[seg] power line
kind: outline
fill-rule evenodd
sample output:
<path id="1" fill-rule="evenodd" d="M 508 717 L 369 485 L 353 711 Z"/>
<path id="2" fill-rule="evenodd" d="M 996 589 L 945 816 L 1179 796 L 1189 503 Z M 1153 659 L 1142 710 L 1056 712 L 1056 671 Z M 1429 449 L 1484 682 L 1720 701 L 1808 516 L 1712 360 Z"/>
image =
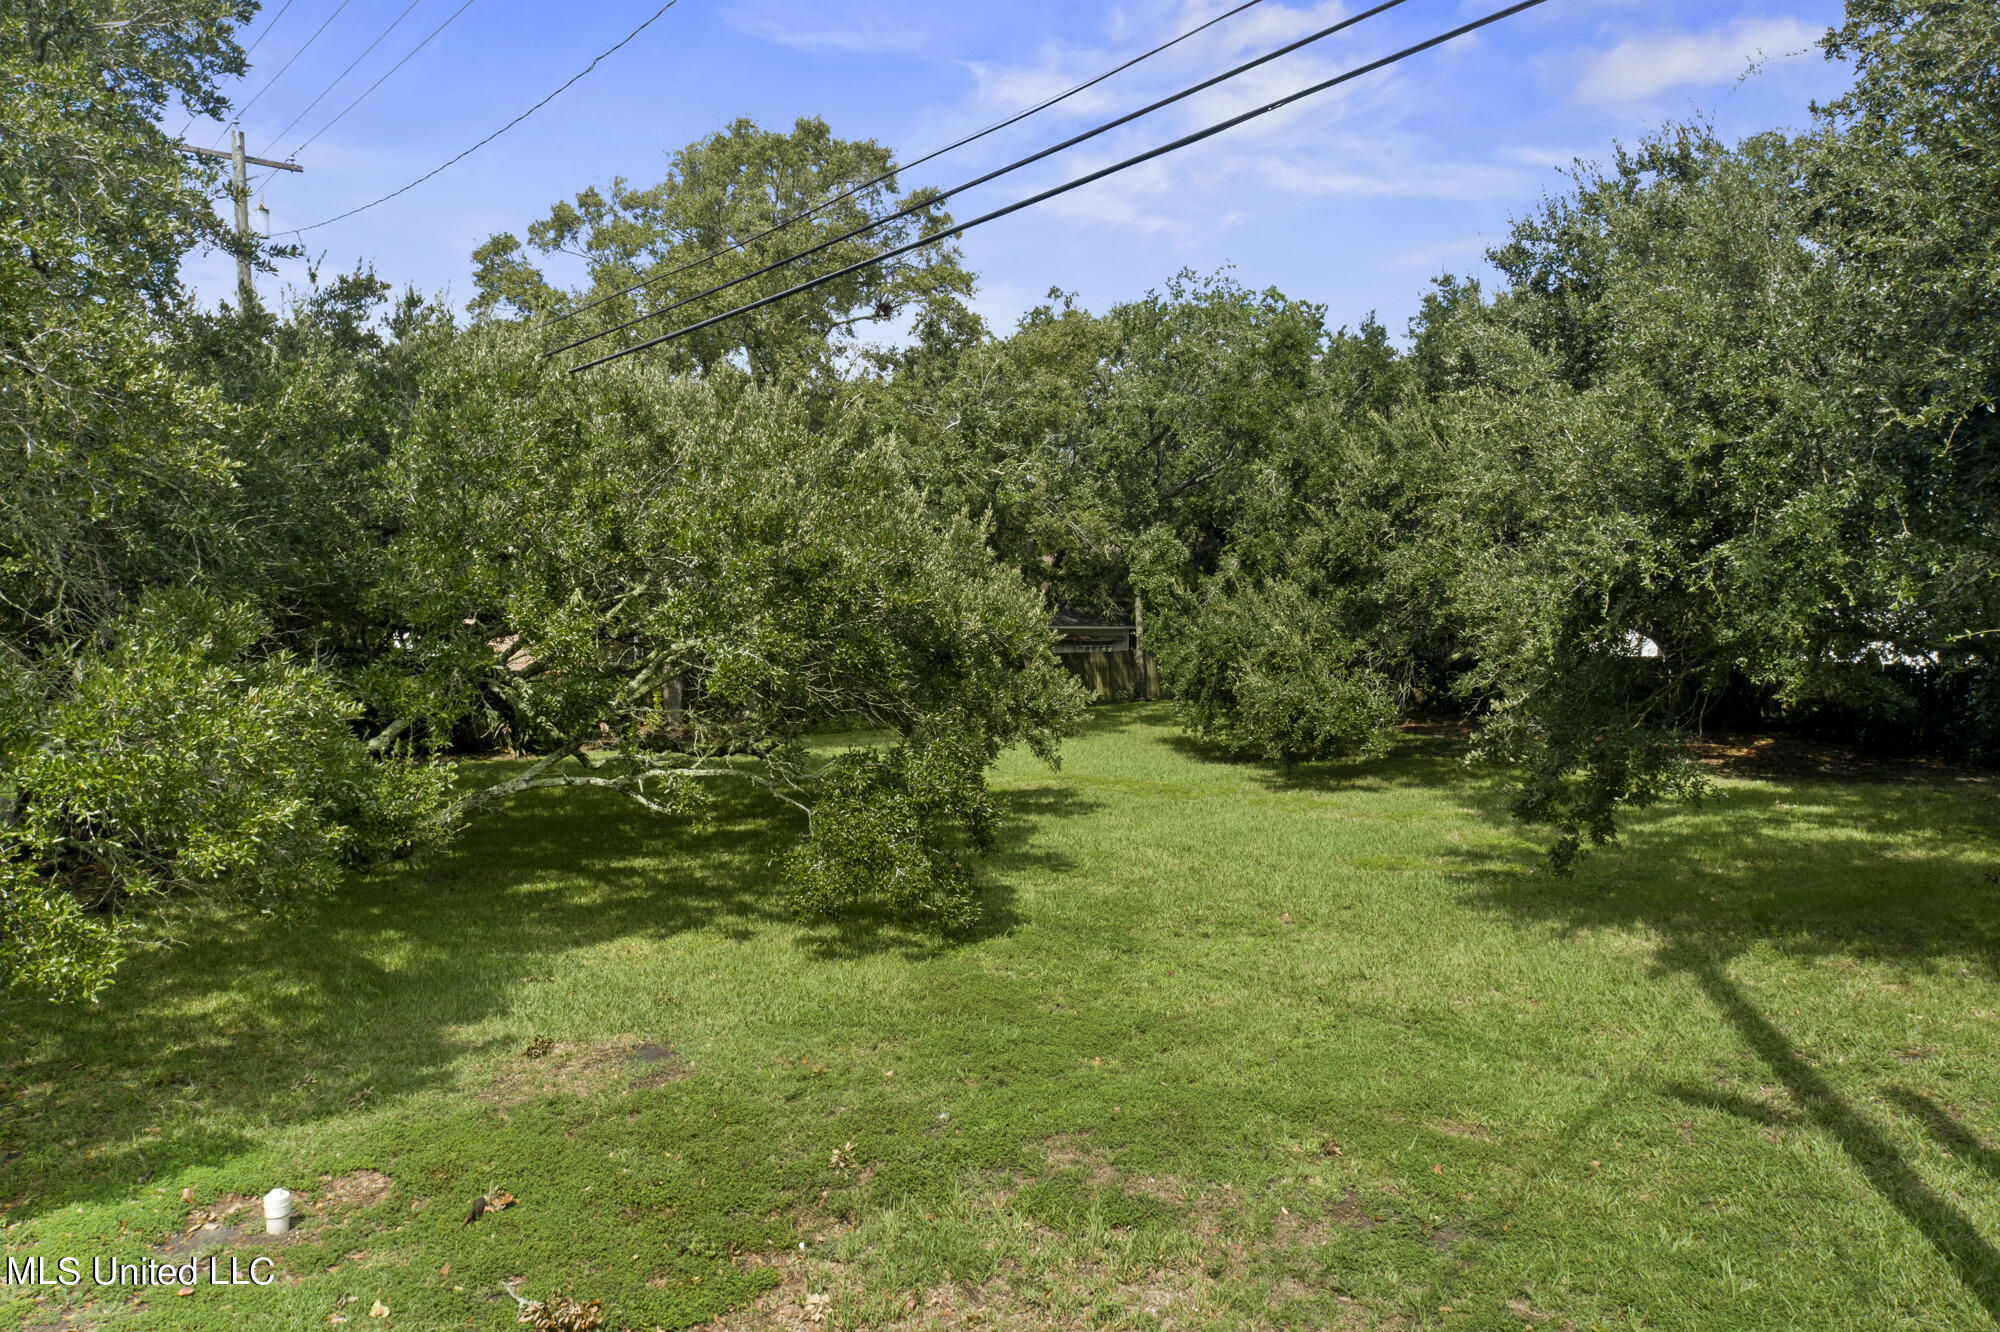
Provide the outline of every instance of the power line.
<path id="1" fill-rule="evenodd" d="M 1080 93 L 1262 2 L 1262 0 L 1248 0 L 1110 69 L 978 131 L 849 188 L 774 225 L 713 252 L 542 321 L 542 328 L 562 323 L 604 303 L 631 294 L 690 269 L 699 267 L 790 227 L 838 203 L 893 177 L 994 133 Z"/>
<path id="2" fill-rule="evenodd" d="M 299 235 L 344 219 L 388 201 L 427 181 L 519 124 L 590 73 L 603 61 L 636 37 L 676 4 L 678 0 L 668 1 L 617 43 L 593 59 L 589 65 L 524 112 L 454 157 L 395 191 L 329 219 L 279 234 Z"/>
<path id="3" fill-rule="evenodd" d="M 646 349 L 811 290 L 848 275 L 1011 214 L 1154 159 L 1192 145 L 1257 118 L 1546 2 L 1542 0 L 1521 0 L 1508 7 L 1205 128 L 964 222 L 932 233 L 778 292 L 571 368 L 573 374 Z"/>
<path id="4" fill-rule="evenodd" d="M 285 0 L 285 2 L 269 21 L 245 51 L 246 58 L 252 54 L 296 0 Z"/>
<path id="5" fill-rule="evenodd" d="M 330 120 L 292 150 L 288 156 L 294 157 L 335 125 L 423 49 L 472 4 L 475 0 L 466 0 L 463 4 L 427 35 L 394 65 Z"/>
<path id="6" fill-rule="evenodd" d="M 266 24 L 248 48 L 243 51 L 246 60 L 264 40 L 296 0 L 285 0 L 285 2 Z M 188 131 L 199 116 L 192 116 L 176 137 L 177 140 L 185 140 Z"/>
<path id="7" fill-rule="evenodd" d="M 411 0 L 410 4 L 333 80 L 284 127 L 269 137 L 273 147 L 280 140 L 342 81 L 423 1 Z"/>
<path id="8" fill-rule="evenodd" d="M 1102 123 L 1075 136 L 945 190 L 924 196 L 921 200 L 750 272 L 542 354 L 548 357 L 625 330 L 825 250 L 833 246 L 923 210 L 939 202 L 1073 147 L 1353 26 L 1405 2 L 1401 0 L 1384 0 L 1376 5 L 1128 113 Z"/>
<path id="9" fill-rule="evenodd" d="M 284 74 L 306 51 L 353 0 L 342 0 L 335 10 L 278 71 L 244 104 L 235 110 L 234 119 L 240 124 L 241 118 Z"/>

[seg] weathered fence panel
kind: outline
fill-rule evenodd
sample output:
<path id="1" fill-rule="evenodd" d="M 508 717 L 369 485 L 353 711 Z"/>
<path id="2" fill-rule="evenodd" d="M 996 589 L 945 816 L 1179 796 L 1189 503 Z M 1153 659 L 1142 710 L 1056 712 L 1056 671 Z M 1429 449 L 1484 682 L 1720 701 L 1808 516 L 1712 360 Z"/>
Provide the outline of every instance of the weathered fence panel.
<path id="1" fill-rule="evenodd" d="M 1149 651 L 1082 651 L 1059 655 L 1059 660 L 1099 699 L 1139 699 L 1156 700 L 1162 697 L 1158 671 L 1153 655 Z"/>

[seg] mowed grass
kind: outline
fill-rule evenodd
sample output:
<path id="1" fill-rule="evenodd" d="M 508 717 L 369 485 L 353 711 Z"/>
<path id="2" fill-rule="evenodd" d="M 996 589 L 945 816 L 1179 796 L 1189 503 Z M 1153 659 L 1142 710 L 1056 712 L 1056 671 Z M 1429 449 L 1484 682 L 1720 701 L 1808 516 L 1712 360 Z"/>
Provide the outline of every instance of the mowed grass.
<path id="1" fill-rule="evenodd" d="M 1464 767 L 1455 741 L 1413 735 L 1384 761 L 1285 770 L 1219 760 L 1182 741 L 1159 706 L 1098 708 L 1058 774 L 1011 755 L 997 777 L 1011 816 L 981 936 L 947 945 L 871 923 L 808 930 L 778 910 L 773 863 L 797 825 L 747 796 L 695 830 L 585 792 L 542 793 L 480 818 L 451 852 L 358 881 L 311 919 L 187 918 L 174 947 L 142 954 L 94 1009 L 0 1008 L 0 1195 L 6 1257 L 140 1257 L 226 1243 L 245 1212 L 183 1238 L 190 1214 L 284 1183 L 305 1207 L 295 1236 L 214 1250 L 279 1260 L 272 1287 L 0 1290 L 0 1319 L 40 1328 L 515 1327 L 517 1291 L 602 1300 L 607 1327 L 1072 1328 L 1975 1328 L 2000 1314 L 1999 799 L 1982 780 L 1726 782 L 1722 800 L 1633 816 L 1622 847 L 1557 880 L 1504 815 L 1502 777 Z M 497 1187 L 520 1201 L 467 1226 L 467 1203 Z"/>

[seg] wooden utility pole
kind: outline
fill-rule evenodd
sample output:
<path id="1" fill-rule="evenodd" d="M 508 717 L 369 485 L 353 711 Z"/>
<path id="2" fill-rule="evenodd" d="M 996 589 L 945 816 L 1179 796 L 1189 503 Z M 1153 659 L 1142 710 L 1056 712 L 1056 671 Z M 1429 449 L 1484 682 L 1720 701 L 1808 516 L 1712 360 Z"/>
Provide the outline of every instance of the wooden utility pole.
<path id="1" fill-rule="evenodd" d="M 246 152 L 244 136 L 240 128 L 232 129 L 232 178 L 236 228 L 239 239 L 245 242 L 246 250 L 238 256 L 239 295 L 241 308 L 248 309 L 254 294 L 251 263 L 247 251 L 247 244 L 250 236 Z"/>
<path id="2" fill-rule="evenodd" d="M 244 135 L 240 129 L 231 130 L 232 146 L 229 151 L 200 147 L 182 142 L 178 146 L 185 151 L 201 156 L 230 161 L 232 165 L 232 192 L 235 202 L 235 221 L 237 233 L 247 248 L 250 235 L 247 170 L 248 163 L 294 172 L 302 172 L 303 168 L 295 163 L 246 156 Z M 239 298 L 242 307 L 247 308 L 254 296 L 251 263 L 246 253 L 238 258 Z"/>

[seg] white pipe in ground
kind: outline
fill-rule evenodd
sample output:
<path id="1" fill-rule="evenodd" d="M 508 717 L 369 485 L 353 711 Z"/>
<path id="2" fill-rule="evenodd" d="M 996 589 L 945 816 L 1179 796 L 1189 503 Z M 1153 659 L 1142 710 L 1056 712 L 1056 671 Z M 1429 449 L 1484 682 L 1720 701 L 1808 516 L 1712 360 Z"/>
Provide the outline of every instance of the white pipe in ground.
<path id="1" fill-rule="evenodd" d="M 284 1187 L 276 1187 L 264 1196 L 264 1212 L 268 1235 L 279 1236 L 286 1234 L 290 1226 L 292 1196 Z"/>

